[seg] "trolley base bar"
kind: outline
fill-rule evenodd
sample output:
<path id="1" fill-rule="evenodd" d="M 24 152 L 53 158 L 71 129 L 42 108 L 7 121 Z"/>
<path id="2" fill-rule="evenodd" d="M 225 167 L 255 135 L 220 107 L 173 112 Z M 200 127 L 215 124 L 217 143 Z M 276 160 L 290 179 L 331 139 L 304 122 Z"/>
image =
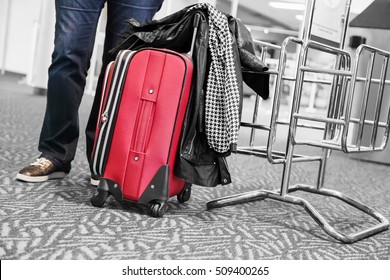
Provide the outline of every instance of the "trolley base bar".
<path id="1" fill-rule="evenodd" d="M 293 196 L 288 194 L 283 196 L 274 191 L 262 190 L 243 193 L 214 200 L 207 203 L 207 209 L 220 208 L 225 206 L 265 199 L 271 199 L 279 201 L 302 206 L 316 222 L 328 235 L 341 242 L 350 244 L 388 229 L 389 227 L 389 221 L 381 214 L 369 207 L 351 198 L 340 192 L 328 189 L 318 189 L 312 186 L 304 185 L 296 185 L 289 188 L 288 193 L 298 191 L 302 191 L 336 198 L 365 213 L 379 221 L 379 224 L 358 232 L 347 235 L 336 231 L 320 213 L 307 201 L 299 197 Z"/>

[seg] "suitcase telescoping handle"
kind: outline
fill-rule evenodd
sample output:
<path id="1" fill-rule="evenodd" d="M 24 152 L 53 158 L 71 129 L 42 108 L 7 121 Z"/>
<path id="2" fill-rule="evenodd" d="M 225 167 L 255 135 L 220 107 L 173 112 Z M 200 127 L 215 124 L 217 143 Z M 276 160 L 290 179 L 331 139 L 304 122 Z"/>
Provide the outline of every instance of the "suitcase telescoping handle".
<path id="1" fill-rule="evenodd" d="M 191 58 L 193 55 L 193 53 L 196 40 L 197 32 L 200 21 L 200 17 L 201 17 L 199 13 L 196 13 L 195 15 L 193 24 L 194 30 L 192 38 L 190 50 L 188 54 Z"/>

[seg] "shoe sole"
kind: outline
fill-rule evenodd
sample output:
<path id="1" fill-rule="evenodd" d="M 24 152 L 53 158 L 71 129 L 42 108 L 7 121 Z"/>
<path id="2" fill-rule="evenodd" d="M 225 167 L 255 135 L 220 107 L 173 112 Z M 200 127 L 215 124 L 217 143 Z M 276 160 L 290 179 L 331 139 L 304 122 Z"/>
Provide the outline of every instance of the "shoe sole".
<path id="1" fill-rule="evenodd" d="M 26 182 L 44 182 L 53 179 L 61 179 L 67 176 L 70 173 L 62 172 L 54 172 L 50 174 L 45 176 L 29 176 L 18 173 L 16 177 L 18 180 Z"/>
<path id="2" fill-rule="evenodd" d="M 90 184 L 93 186 L 98 186 L 100 181 L 101 180 L 95 180 L 97 179 L 90 178 Z"/>

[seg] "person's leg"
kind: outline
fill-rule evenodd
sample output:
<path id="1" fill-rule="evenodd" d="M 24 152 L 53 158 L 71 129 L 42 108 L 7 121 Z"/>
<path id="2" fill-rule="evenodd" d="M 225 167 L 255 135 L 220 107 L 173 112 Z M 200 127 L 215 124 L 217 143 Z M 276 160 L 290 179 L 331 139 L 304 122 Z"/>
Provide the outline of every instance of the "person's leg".
<path id="1" fill-rule="evenodd" d="M 42 154 L 42 156 L 50 160 L 56 165 L 63 167 L 70 167 L 70 163 L 74 159 L 79 135 L 79 117 L 78 112 L 85 86 L 87 73 L 90 63 L 95 37 L 98 20 L 100 13 L 105 1 L 103 0 L 56 0 L 56 16 L 55 39 L 55 47 L 52 56 L 52 63 L 49 69 L 49 74 L 46 112 L 39 141 L 39 150 Z"/>
<path id="2" fill-rule="evenodd" d="M 66 171 L 61 173 L 64 177 L 70 171 L 71 163 L 75 155 L 79 133 L 79 122 L 78 111 L 81 101 L 86 81 L 86 77 L 93 48 L 98 19 L 105 0 L 55 0 L 56 18 L 54 50 L 52 54 L 52 62 L 48 71 L 49 77 L 48 82 L 46 110 L 39 141 L 38 150 L 42 153 L 41 157 L 50 161 L 38 161 L 23 169 L 18 174 L 16 178 L 25 181 L 43 181 L 53 178 L 60 178 L 60 173 L 51 175 L 56 171 Z"/>
<path id="3" fill-rule="evenodd" d="M 108 51 L 114 47 L 122 37 L 123 34 L 128 26 L 126 20 L 133 18 L 141 23 L 145 23 L 151 20 L 162 4 L 164 0 L 108 0 L 108 11 L 106 31 L 104 47 L 102 69 L 99 77 L 94 100 L 90 115 L 86 129 L 86 135 L 87 157 L 89 162 L 91 162 L 91 158 L 93 146 L 100 103 L 102 87 L 104 76 L 104 72 L 106 67 L 112 58 L 109 56 Z"/>

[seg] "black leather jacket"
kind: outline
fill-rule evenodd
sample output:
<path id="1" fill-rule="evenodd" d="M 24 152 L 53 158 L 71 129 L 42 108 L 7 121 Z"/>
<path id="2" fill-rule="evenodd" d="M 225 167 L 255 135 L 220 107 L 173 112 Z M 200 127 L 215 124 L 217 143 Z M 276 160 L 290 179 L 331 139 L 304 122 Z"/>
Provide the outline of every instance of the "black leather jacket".
<path id="1" fill-rule="evenodd" d="M 145 47 L 151 47 L 166 48 L 185 53 L 190 49 L 196 13 L 201 16 L 192 57 L 194 65 L 193 82 L 192 90 L 182 132 L 180 151 L 177 156 L 174 174 L 190 183 L 203 186 L 215 186 L 219 184 L 228 184 L 232 182 L 226 161 L 226 157 L 230 155 L 230 152 L 234 152 L 233 146 L 228 153 L 221 154 L 216 152 L 208 146 L 205 131 L 204 115 L 205 109 L 205 91 L 210 55 L 208 48 L 208 14 L 206 9 L 199 9 L 187 12 L 191 6 L 160 20 L 153 21 L 144 25 L 139 25 L 135 20 L 129 20 L 129 26 L 121 43 L 111 52 L 114 57 L 121 49 L 139 49 Z M 229 26 L 234 42 L 233 48 L 240 91 L 242 100 L 242 85 L 243 81 L 264 99 L 268 98 L 269 90 L 269 76 L 266 65 L 255 56 L 253 41 L 249 32 L 242 23 L 228 15 Z"/>

